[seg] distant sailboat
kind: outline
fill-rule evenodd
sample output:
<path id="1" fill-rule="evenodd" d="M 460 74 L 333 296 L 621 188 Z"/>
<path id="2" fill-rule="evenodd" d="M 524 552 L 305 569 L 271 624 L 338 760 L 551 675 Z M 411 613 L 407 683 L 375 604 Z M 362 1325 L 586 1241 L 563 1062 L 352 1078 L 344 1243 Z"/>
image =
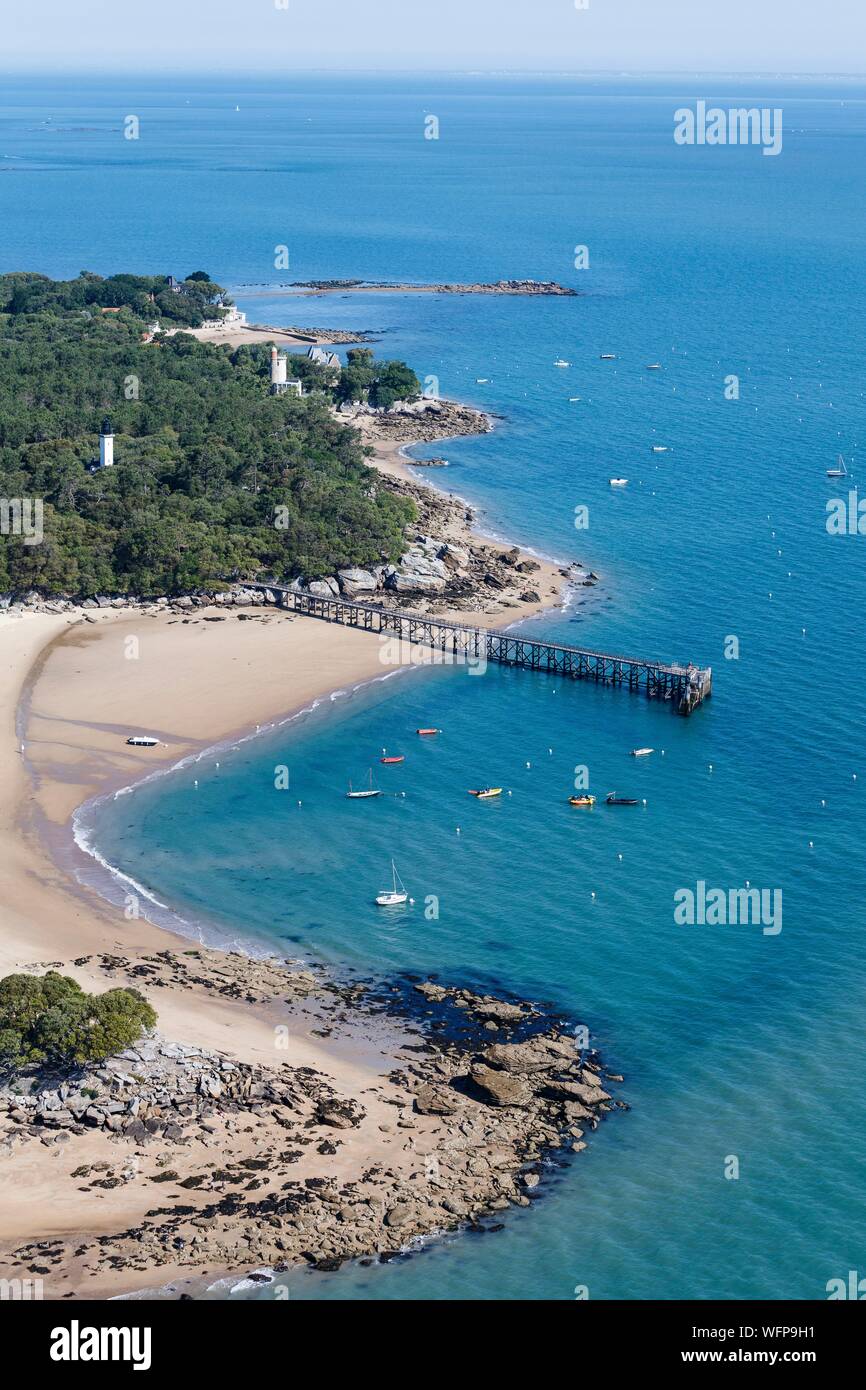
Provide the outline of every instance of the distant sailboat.
<path id="1" fill-rule="evenodd" d="M 354 790 L 350 780 L 349 789 L 345 796 L 349 799 L 366 799 L 382 795 L 381 790 L 373 786 L 373 780 L 372 769 L 370 769 L 368 787 L 360 790 Z"/>
<path id="2" fill-rule="evenodd" d="M 848 476 L 848 471 L 843 457 L 840 453 L 838 457 L 838 463 L 836 468 L 827 470 L 827 476 L 833 478 L 843 478 Z"/>
<path id="3" fill-rule="evenodd" d="M 407 902 L 408 894 L 397 872 L 394 860 L 392 859 L 392 865 L 393 885 L 391 890 L 381 890 L 375 900 L 376 904 L 383 907 L 401 905 Z"/>

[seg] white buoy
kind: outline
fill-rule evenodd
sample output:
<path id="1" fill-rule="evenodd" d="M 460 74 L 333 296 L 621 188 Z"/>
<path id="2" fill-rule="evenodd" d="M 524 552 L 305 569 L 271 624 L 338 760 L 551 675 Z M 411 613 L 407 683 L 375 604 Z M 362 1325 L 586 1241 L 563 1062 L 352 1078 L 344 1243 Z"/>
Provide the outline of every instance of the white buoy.
<path id="1" fill-rule="evenodd" d="M 548 750 L 549 755 L 551 755 L 553 754 L 553 750 L 554 749 L 550 748 Z"/>
<path id="2" fill-rule="evenodd" d="M 595 891 L 592 891 L 591 894 L 592 899 L 595 899 L 596 895 Z"/>
<path id="3" fill-rule="evenodd" d="M 198 781 L 199 780 L 194 780 L 194 787 L 196 787 L 197 788 L 199 784 Z"/>
<path id="4" fill-rule="evenodd" d="M 413 898 L 409 898 L 409 902 L 410 906 L 415 904 L 415 899 Z"/>
<path id="5" fill-rule="evenodd" d="M 623 857 L 623 856 L 620 852 L 617 857 L 619 861 L 622 861 Z"/>
<path id="6" fill-rule="evenodd" d="M 456 832 L 459 836 L 461 834 L 461 830 L 460 827 L 458 827 L 456 828 Z"/>
<path id="7" fill-rule="evenodd" d="M 531 766 L 531 763 L 527 761 L 525 765 L 528 770 Z"/>
<path id="8" fill-rule="evenodd" d="M 822 807 L 825 807 L 826 806 L 826 802 L 823 798 L 820 803 Z"/>
<path id="9" fill-rule="evenodd" d="M 297 803 L 298 807 L 300 808 L 302 805 L 302 801 L 299 800 Z"/>
<path id="10" fill-rule="evenodd" d="M 809 843 L 809 847 L 810 849 L 813 848 L 813 841 L 810 840 Z"/>
<path id="11" fill-rule="evenodd" d="M 713 770 L 713 764 L 709 764 L 708 767 L 708 769 L 711 773 Z"/>

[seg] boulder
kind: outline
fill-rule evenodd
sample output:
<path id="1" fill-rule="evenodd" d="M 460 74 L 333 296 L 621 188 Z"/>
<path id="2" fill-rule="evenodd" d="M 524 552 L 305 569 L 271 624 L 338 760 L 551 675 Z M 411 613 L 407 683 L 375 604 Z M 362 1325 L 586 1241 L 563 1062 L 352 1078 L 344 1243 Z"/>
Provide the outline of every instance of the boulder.
<path id="1" fill-rule="evenodd" d="M 327 598 L 325 599 L 338 597 L 340 592 L 339 586 L 336 580 L 332 578 L 323 579 L 311 581 L 307 587 L 307 591 L 312 597 Z"/>
<path id="2" fill-rule="evenodd" d="M 470 1008 L 474 1016 L 482 1020 L 489 1020 L 495 1023 L 516 1023 L 524 1019 L 525 1015 L 524 1009 L 517 1005 L 494 999 L 479 999 Z"/>
<path id="3" fill-rule="evenodd" d="M 461 1098 L 458 1093 L 447 1087 L 424 1085 L 418 1091 L 415 1096 L 415 1108 L 418 1113 L 426 1115 L 449 1115 L 455 1113 L 460 1107 L 462 1103 Z"/>
<path id="4" fill-rule="evenodd" d="M 565 1042 L 539 1037 L 522 1043 L 494 1044 L 485 1050 L 484 1057 L 492 1065 L 510 1072 L 530 1073 L 548 1070 L 561 1065 L 564 1060 L 577 1062 L 578 1052 L 573 1042 Z"/>
<path id="5" fill-rule="evenodd" d="M 495 1070 L 483 1064 L 477 1064 L 472 1067 L 471 1076 L 474 1083 L 482 1091 L 485 1102 L 497 1106 L 524 1106 L 532 1099 L 532 1093 L 525 1080 L 507 1072 Z"/>
<path id="6" fill-rule="evenodd" d="M 470 558 L 468 551 L 449 543 L 445 543 L 438 549 L 437 556 L 449 571 L 465 570 L 469 566 Z"/>
<path id="7" fill-rule="evenodd" d="M 384 1224 L 390 1228 L 399 1228 L 409 1225 L 417 1220 L 417 1209 L 409 1203 L 398 1203 L 387 1212 L 384 1218 Z"/>
<path id="8" fill-rule="evenodd" d="M 377 578 L 371 571 L 355 567 L 338 571 L 337 576 L 342 593 L 347 597 L 352 598 L 362 593 L 373 593 L 377 587 Z"/>

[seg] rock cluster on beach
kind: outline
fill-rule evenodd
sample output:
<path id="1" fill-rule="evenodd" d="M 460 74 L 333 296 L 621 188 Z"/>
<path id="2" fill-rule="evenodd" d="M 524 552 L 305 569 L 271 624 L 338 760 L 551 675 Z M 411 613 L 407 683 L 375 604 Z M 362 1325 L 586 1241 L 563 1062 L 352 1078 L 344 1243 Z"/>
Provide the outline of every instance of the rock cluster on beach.
<path id="1" fill-rule="evenodd" d="M 430 442 L 441 439 L 488 433 L 493 429 L 493 419 L 488 415 L 472 407 L 452 401 L 422 398 L 414 402 L 397 404 L 386 410 L 363 405 L 346 403 L 335 413 L 338 419 L 352 424 L 366 443 L 391 441 L 408 444 Z"/>
<path id="2" fill-rule="evenodd" d="M 539 1196 L 546 1162 L 557 1153 L 578 1153 L 614 1102 L 595 1052 L 580 1049 L 564 1021 L 529 1003 L 427 981 L 343 986 L 306 976 L 298 988 L 286 963 L 271 961 L 252 979 L 243 958 L 202 950 L 188 966 L 182 953 L 164 952 L 146 959 L 163 983 L 195 979 L 199 988 L 224 992 L 236 968 L 240 997 L 249 987 L 257 999 L 316 994 L 323 1021 L 377 1016 L 411 1021 L 417 1042 L 404 1044 L 364 1101 L 342 1095 L 320 1071 L 287 1063 L 251 1066 L 206 1048 L 186 1047 L 155 1037 L 93 1069 L 24 1095 L 5 1088 L 0 1099 L 0 1145 L 34 1142 L 63 1147 L 59 1168 L 81 1189 L 106 1192 L 129 1182 L 154 1184 L 155 1202 L 141 1221 L 107 1235 L 74 1235 L 25 1243 L 0 1257 L 34 1273 L 58 1273 L 75 1261 L 79 1282 L 114 1270 L 141 1274 L 140 1284 L 160 1284 L 159 1268 L 236 1272 L 255 1265 L 279 1270 L 295 1260 L 331 1270 L 348 1258 L 394 1258 L 419 1238 L 463 1226 L 478 1232 L 496 1230 L 499 1215 Z M 373 1101 L 389 1115 L 374 1126 L 374 1143 L 365 1162 L 335 1169 L 330 1160 L 346 1142 L 369 1143 Z M 143 982 L 134 958 L 100 957 L 106 975 Z M 75 1145 L 103 1134 L 100 1158 L 77 1162 Z"/>

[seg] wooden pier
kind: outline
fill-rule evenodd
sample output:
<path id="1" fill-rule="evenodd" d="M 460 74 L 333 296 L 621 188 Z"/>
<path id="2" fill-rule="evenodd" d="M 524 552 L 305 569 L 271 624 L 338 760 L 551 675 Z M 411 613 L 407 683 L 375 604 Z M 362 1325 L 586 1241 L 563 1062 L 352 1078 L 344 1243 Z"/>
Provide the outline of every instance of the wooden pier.
<path id="1" fill-rule="evenodd" d="M 246 583 L 242 587 L 272 596 L 272 601 L 297 613 L 392 637 L 448 654 L 460 661 L 490 661 L 505 665 L 546 672 L 568 678 L 624 687 L 670 703 L 681 714 L 688 715 L 712 693 L 712 669 L 640 659 L 527 638 L 526 636 L 443 621 L 431 617 L 337 598 L 316 597 L 274 584 Z"/>

